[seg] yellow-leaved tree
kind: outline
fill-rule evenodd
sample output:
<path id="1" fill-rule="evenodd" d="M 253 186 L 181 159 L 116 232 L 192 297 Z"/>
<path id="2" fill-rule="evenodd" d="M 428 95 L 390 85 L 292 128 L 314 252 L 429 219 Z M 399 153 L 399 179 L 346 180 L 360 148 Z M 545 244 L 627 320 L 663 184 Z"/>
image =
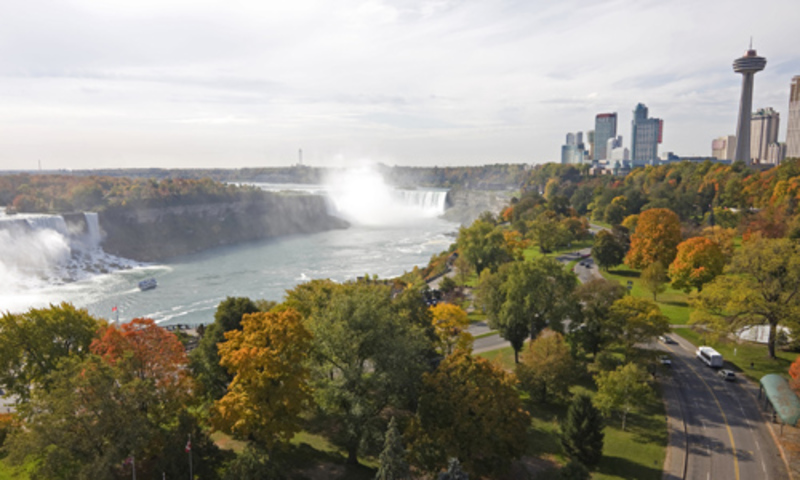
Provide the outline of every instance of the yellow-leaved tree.
<path id="1" fill-rule="evenodd" d="M 226 341 L 219 344 L 220 361 L 234 376 L 226 394 L 213 405 L 212 424 L 223 431 L 245 438 L 250 438 L 270 451 L 279 442 L 288 442 L 300 429 L 299 415 L 309 404 L 312 398 L 308 382 L 309 372 L 305 360 L 311 345 L 311 334 L 303 325 L 301 315 L 292 308 L 279 312 L 262 312 L 245 315 L 242 321 L 242 330 L 233 330 L 225 334 Z"/>
<path id="2" fill-rule="evenodd" d="M 438 339 L 442 354 L 447 355 L 451 354 L 455 345 L 460 342 L 468 344 L 470 339 L 471 335 L 464 331 L 469 324 L 469 320 L 466 312 L 460 307 L 456 305 L 445 303 L 441 303 L 431 308 L 432 318 L 432 322 L 436 335 Z"/>

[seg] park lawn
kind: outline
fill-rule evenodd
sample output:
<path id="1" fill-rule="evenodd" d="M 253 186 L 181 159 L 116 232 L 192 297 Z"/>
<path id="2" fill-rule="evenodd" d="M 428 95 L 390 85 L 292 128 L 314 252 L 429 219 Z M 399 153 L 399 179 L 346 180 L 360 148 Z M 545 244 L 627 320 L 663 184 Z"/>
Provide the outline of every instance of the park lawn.
<path id="1" fill-rule="evenodd" d="M 664 292 L 657 295 L 657 303 L 661 309 L 662 313 L 670 319 L 670 323 L 676 325 L 683 325 L 688 324 L 689 320 L 690 309 L 688 301 L 689 295 L 679 290 L 675 290 L 668 286 Z M 640 297 L 652 300 L 652 293 L 646 290 L 641 284 L 639 278 L 640 272 L 623 267 L 618 267 L 607 272 L 600 270 L 601 274 L 608 280 L 616 281 L 626 287 L 628 281 L 632 281 L 632 287 L 631 294 L 635 297 Z"/>
<path id="2" fill-rule="evenodd" d="M 477 354 L 478 356 L 497 363 L 501 365 L 504 369 L 513 371 L 515 368 L 514 355 L 514 351 L 512 347 L 508 346 L 502 348 Z"/>
<path id="3" fill-rule="evenodd" d="M 767 355 L 767 346 L 745 341 L 738 342 L 726 339 L 721 340 L 705 338 L 701 331 L 691 328 L 680 328 L 672 331 L 697 346 L 704 345 L 711 346 L 719 352 L 732 369 L 752 380 L 758 382 L 764 375 L 775 373 L 788 377 L 789 366 L 798 358 L 798 354 L 779 350 L 776 351 L 776 359 L 769 359 Z"/>
<path id="4" fill-rule="evenodd" d="M 470 323 L 475 323 L 481 321 L 486 321 L 486 314 L 477 310 L 473 310 L 473 311 L 468 313 L 467 316 Z"/>

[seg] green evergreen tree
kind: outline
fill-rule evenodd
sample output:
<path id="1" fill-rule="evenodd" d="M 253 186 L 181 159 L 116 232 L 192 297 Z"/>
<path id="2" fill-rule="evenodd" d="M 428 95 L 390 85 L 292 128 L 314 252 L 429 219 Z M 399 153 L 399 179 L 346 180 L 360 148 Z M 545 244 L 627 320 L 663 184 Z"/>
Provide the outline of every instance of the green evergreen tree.
<path id="1" fill-rule="evenodd" d="M 580 462 L 578 460 L 572 459 L 564 467 L 559 470 L 559 474 L 557 478 L 560 480 L 590 480 L 590 471 Z"/>
<path id="2" fill-rule="evenodd" d="M 561 442 L 567 455 L 574 460 L 578 460 L 584 465 L 591 467 L 595 466 L 601 461 L 604 441 L 603 420 L 600 412 L 593 404 L 590 396 L 585 394 L 579 394 L 573 400 L 568 410 L 566 419 L 562 427 Z"/>
<path id="3" fill-rule="evenodd" d="M 376 480 L 402 480 L 411 478 L 409 466 L 405 459 L 406 453 L 402 443 L 402 439 L 397 425 L 396 418 L 392 417 L 386 432 L 384 444 L 384 448 L 379 457 L 380 466 L 376 475 Z"/>
<path id="4" fill-rule="evenodd" d="M 448 470 L 438 476 L 438 480 L 469 480 L 469 475 L 462 470 L 459 460 L 456 458 L 450 458 L 448 466 Z"/>

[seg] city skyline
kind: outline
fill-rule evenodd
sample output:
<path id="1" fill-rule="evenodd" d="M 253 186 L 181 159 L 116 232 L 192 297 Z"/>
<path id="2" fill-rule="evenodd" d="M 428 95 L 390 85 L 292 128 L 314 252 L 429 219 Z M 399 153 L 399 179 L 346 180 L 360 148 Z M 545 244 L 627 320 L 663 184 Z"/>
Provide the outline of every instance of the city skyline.
<path id="1" fill-rule="evenodd" d="M 100 4 L 84 0 L 54 3 L 9 1 L 0 11 L 0 169 L 70 168 L 278 166 L 297 163 L 300 148 L 307 166 L 356 165 L 365 160 L 393 165 L 460 165 L 557 162 L 565 131 L 591 131 L 596 113 L 618 112 L 617 128 L 628 142 L 632 107 L 641 101 L 666 122 L 668 130 L 659 149 L 682 155 L 708 155 L 710 140 L 735 132 L 741 78 L 730 70 L 730 60 L 744 54 L 752 34 L 755 48 L 770 61 L 756 82 L 752 109 L 771 107 L 788 118 L 790 79 L 800 73 L 800 33 L 793 25 L 800 6 L 789 0 L 763 2 L 754 16 L 733 15 L 750 4 L 743 2 L 697 2 L 569 1 L 547 6 L 523 3 L 343 1 L 332 10 L 319 1 L 299 1 L 290 5 L 243 3 L 230 7 L 215 3 L 128 1 Z M 782 122 L 779 141 L 786 141 L 786 122 Z"/>

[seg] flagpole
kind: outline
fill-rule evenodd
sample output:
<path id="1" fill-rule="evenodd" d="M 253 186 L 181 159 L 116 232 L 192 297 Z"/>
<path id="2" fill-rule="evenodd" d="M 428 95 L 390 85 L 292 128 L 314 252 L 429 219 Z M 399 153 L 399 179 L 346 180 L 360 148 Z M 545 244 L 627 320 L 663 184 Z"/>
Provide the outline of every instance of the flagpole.
<path id="1" fill-rule="evenodd" d="M 136 480 L 136 471 L 135 460 L 135 456 L 131 455 L 132 461 L 132 479 L 135 480 Z"/>
<path id="2" fill-rule="evenodd" d="M 188 437 L 188 446 L 189 462 L 190 476 L 190 480 L 194 480 L 193 473 L 192 456 L 191 439 L 191 435 L 189 432 Z"/>

